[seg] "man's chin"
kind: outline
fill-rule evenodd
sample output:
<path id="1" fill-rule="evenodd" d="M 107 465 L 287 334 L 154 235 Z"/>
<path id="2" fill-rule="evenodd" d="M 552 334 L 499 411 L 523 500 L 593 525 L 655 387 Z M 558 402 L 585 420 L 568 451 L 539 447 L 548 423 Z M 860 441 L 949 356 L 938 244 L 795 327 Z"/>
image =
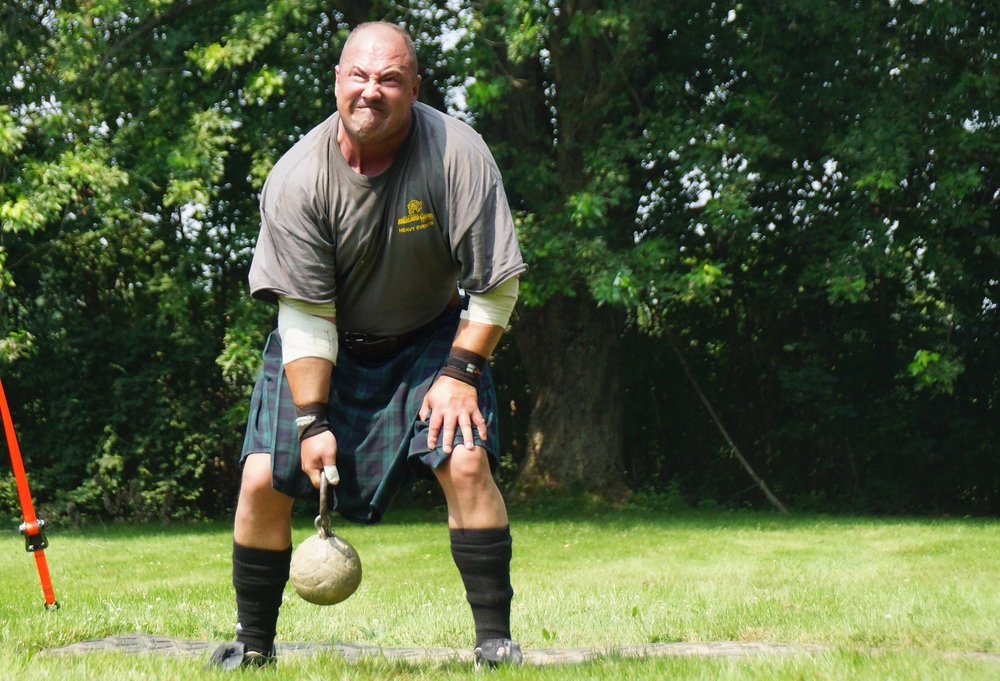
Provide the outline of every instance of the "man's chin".
<path id="1" fill-rule="evenodd" d="M 361 120 L 356 117 L 352 120 L 352 126 L 355 137 L 365 141 L 383 136 L 384 132 L 384 121 L 380 119 L 374 119 L 371 117 L 365 117 Z"/>

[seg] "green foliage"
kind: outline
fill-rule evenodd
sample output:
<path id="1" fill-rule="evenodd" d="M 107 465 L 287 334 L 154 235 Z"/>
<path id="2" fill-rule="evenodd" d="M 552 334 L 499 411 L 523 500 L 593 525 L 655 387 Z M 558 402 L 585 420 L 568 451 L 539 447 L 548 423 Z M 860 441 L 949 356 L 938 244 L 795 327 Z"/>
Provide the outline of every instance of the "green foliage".
<path id="1" fill-rule="evenodd" d="M 626 341 L 626 447 L 630 481 L 729 505 L 753 500 L 684 378 L 667 339 L 673 337 L 737 442 L 776 491 L 794 507 L 996 512 L 1000 499 L 997 459 L 1000 238 L 997 223 L 999 79 L 995 9 L 982 1 L 737 4 L 504 0 L 467 6 L 432 1 L 401 6 L 383 2 L 99 0 L 83 3 L 13 1 L 3 10 L 0 84 L 0 363 L 39 499 L 59 512 L 173 518 L 213 515 L 229 504 L 247 396 L 272 311 L 247 299 L 244 281 L 257 226 L 256 194 L 279 154 L 333 109 L 332 69 L 349 26 L 372 16 L 403 21 L 416 35 L 428 102 L 453 102 L 484 136 L 500 163 L 530 269 L 522 284 L 521 305 L 542 309 L 555 297 L 577 296 L 624 312 Z"/>
<path id="2" fill-rule="evenodd" d="M 907 367 L 907 371 L 914 380 L 919 389 L 931 388 L 949 394 L 953 394 L 956 379 L 961 375 L 963 368 L 959 361 L 942 356 L 941 353 L 925 350 L 918 350 L 915 354 L 913 359 Z"/>
<path id="3" fill-rule="evenodd" d="M 779 490 L 805 504 L 891 509 L 936 506 L 995 510 L 1000 497 L 995 431 L 998 363 L 996 206 L 998 133 L 995 12 L 984 2 L 957 3 L 860 3 L 849 7 L 818 2 L 764 7 L 699 3 L 679 5 L 578 3 L 553 12 L 534 3 L 505 2 L 506 14 L 484 9 L 471 24 L 501 46 L 469 40 L 460 57 L 509 79 L 487 106 L 470 99 L 473 118 L 498 155 L 514 202 L 523 208 L 522 241 L 531 267 L 521 303 L 541 308 L 554 296 L 583 295 L 626 310 L 634 337 L 628 365 L 627 450 L 656 453 L 632 460 L 631 479 L 638 485 L 655 475 L 662 486 L 681 479 L 692 493 L 725 500 L 746 498 L 738 483 L 725 483 L 732 465 L 727 456 L 710 463 L 684 450 L 719 451 L 719 436 L 684 382 L 663 336 L 672 330 L 730 429 Z M 669 405 L 645 398 L 650 390 L 670 398 Z"/>
<path id="4" fill-rule="evenodd" d="M 0 367 L 10 392 L 35 495 L 52 513 L 171 519 L 223 514 L 234 501 L 235 465 L 245 420 L 247 396 L 273 311 L 249 304 L 244 283 L 257 222 L 255 189 L 291 138 L 328 115 L 339 20 L 315 2 L 247 3 L 107 2 L 79 6 L 56 3 L 17 3 L 9 9 L 24 19 L 4 28 L 10 56 L 0 68 L 7 96 L 0 117 L 0 279 L 5 295 L 0 301 Z M 284 94 L 286 78 L 302 84 L 270 111 L 260 106 Z"/>

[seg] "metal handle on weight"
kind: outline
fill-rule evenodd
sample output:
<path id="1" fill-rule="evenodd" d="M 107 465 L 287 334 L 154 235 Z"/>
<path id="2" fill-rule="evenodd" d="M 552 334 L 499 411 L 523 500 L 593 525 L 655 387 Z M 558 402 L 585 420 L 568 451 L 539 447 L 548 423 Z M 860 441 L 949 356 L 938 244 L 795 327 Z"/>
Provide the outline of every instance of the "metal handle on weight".
<path id="1" fill-rule="evenodd" d="M 318 536 L 322 539 L 333 536 L 334 532 L 330 529 L 328 513 L 328 495 L 333 494 L 333 510 L 337 508 L 336 492 L 330 489 L 329 483 L 325 474 L 321 472 L 320 477 L 319 514 L 315 519 L 314 524 L 317 530 Z"/>

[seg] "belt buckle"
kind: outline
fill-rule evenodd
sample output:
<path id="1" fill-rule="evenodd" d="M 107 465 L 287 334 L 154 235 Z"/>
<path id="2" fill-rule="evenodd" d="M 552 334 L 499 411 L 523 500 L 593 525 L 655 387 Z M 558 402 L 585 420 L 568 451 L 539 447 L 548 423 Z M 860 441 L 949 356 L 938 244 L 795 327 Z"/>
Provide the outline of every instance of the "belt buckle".
<path id="1" fill-rule="evenodd" d="M 384 340 L 382 337 L 373 336 L 369 334 L 350 332 L 344 332 L 342 335 L 342 341 L 347 345 L 370 346 L 376 345 Z"/>

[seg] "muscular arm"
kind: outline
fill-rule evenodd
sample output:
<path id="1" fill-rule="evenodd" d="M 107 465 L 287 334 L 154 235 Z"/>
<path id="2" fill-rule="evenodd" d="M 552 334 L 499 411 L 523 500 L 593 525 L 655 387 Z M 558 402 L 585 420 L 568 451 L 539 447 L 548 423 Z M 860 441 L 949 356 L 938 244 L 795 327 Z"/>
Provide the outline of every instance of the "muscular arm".
<path id="1" fill-rule="evenodd" d="M 333 305 L 311 305 L 283 298 L 279 302 L 279 328 L 282 338 L 282 351 L 285 371 L 293 401 L 297 410 L 310 405 L 322 405 L 322 414 L 328 401 L 332 374 L 337 351 L 335 317 L 330 314 L 335 312 Z M 336 464 L 337 445 L 335 435 L 329 431 L 315 433 L 301 441 L 300 456 L 302 470 L 308 475 L 314 486 L 318 487 L 323 470 Z"/>
<path id="2" fill-rule="evenodd" d="M 285 371 L 294 403 L 298 407 L 318 403 L 327 404 L 333 368 L 333 363 L 327 360 L 313 357 L 304 357 L 285 364 Z M 320 477 L 326 467 L 336 466 L 337 442 L 333 431 L 326 431 L 306 438 L 300 442 L 300 458 L 302 470 L 310 479 L 314 487 L 320 487 Z"/>
<path id="3" fill-rule="evenodd" d="M 324 359 L 312 357 L 304 357 L 285 364 L 285 370 L 294 404 L 299 407 L 315 403 L 325 403 L 328 399 L 334 363 Z"/>
<path id="4" fill-rule="evenodd" d="M 453 347 L 467 350 L 487 358 L 491 356 L 504 331 L 503 327 L 490 324 L 481 323 L 463 319 L 459 324 L 453 343 Z"/>

